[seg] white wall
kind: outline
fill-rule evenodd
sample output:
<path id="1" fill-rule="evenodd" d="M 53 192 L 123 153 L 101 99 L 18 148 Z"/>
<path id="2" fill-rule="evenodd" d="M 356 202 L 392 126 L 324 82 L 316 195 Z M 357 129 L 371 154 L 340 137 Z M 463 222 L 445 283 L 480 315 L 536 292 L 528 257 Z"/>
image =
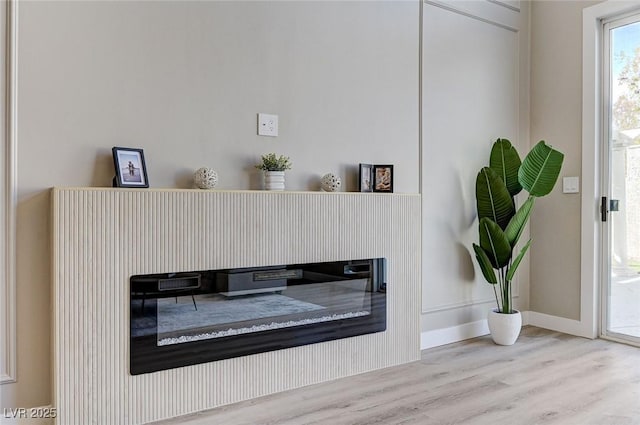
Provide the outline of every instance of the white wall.
<path id="1" fill-rule="evenodd" d="M 483 278 L 472 257 L 472 243 L 478 241 L 475 195 L 475 178 L 481 167 L 488 165 L 491 147 L 496 138 L 508 138 L 516 145 L 522 157 L 527 153 L 529 144 L 528 67 L 528 2 L 514 2 L 520 9 L 514 9 L 512 3 L 450 2 L 426 2 L 423 12 L 422 121 L 423 265 L 422 331 L 424 347 L 481 334 L 486 327 L 469 324 L 485 320 L 489 309 L 495 306 L 495 298 L 491 287 Z M 514 285 L 517 307 L 526 310 L 528 306 L 528 263 L 523 261 Z M 452 340 L 441 339 L 440 329 L 458 327 L 451 335 Z"/>
<path id="2" fill-rule="evenodd" d="M 273 151 L 291 156 L 295 168 L 287 176 L 288 189 L 316 190 L 320 175 L 332 170 L 345 177 L 347 190 L 356 190 L 358 162 L 395 163 L 395 192 L 417 192 L 419 187 L 419 87 L 419 2 L 169 2 L 21 2 L 19 20 L 19 153 L 18 172 L 19 184 L 17 268 L 18 383 L 0 386 L 0 407 L 35 406 L 50 403 L 50 243 L 49 196 L 46 188 L 53 186 L 109 186 L 113 172 L 110 148 L 115 145 L 144 148 L 152 187 L 189 187 L 192 171 L 205 164 L 218 170 L 221 188 L 237 189 L 260 188 L 259 176 L 252 166 L 262 153 Z M 280 138 L 256 137 L 256 115 L 260 111 L 280 114 Z"/>

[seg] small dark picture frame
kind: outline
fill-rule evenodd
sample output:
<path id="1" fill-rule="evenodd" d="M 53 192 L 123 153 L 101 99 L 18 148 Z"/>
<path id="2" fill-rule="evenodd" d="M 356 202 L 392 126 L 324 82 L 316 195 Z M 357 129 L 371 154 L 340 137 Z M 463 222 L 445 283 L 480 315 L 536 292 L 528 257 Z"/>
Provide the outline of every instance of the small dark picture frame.
<path id="1" fill-rule="evenodd" d="M 373 164 L 367 164 L 359 163 L 359 192 L 373 192 Z"/>
<path id="2" fill-rule="evenodd" d="M 119 147 L 113 147 L 112 150 L 116 176 L 114 178 L 113 187 L 149 188 L 149 184 L 147 174 L 143 151 L 142 149 Z"/>
<path id="3" fill-rule="evenodd" d="M 393 193 L 393 165 L 386 164 L 382 165 L 375 164 L 373 167 L 373 192 Z"/>

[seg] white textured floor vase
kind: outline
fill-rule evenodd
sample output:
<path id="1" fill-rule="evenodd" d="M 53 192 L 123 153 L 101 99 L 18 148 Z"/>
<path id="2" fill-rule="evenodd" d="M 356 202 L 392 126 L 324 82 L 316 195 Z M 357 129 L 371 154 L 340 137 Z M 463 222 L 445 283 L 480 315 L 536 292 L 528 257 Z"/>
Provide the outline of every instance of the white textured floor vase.
<path id="1" fill-rule="evenodd" d="M 265 183 L 265 189 L 268 190 L 283 191 L 285 188 L 285 171 L 265 171 L 264 175 Z"/>
<path id="2" fill-rule="evenodd" d="M 507 314 L 499 313 L 496 308 L 489 312 L 488 319 L 488 324 L 491 335 L 494 342 L 499 345 L 513 345 L 517 339 L 520 333 L 522 325 L 522 317 L 520 312 L 516 310 L 511 314 Z"/>

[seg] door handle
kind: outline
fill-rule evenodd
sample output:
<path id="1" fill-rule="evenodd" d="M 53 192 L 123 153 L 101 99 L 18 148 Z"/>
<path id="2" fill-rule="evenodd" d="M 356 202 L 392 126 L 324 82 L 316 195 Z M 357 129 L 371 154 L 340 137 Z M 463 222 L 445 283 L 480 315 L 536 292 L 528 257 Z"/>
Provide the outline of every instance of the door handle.
<path id="1" fill-rule="evenodd" d="M 601 220 L 602 222 L 606 222 L 607 220 L 607 212 L 608 214 L 607 205 L 607 197 L 605 196 L 604 195 L 601 199 L 601 204 L 600 208 L 601 216 Z"/>

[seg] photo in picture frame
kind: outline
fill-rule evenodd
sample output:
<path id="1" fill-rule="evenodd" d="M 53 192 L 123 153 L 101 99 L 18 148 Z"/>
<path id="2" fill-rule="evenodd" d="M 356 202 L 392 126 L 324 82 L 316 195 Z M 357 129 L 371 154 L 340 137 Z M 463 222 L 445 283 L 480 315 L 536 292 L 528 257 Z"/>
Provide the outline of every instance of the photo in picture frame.
<path id="1" fill-rule="evenodd" d="M 143 150 L 135 148 L 113 147 L 112 149 L 115 171 L 116 174 L 113 181 L 113 187 L 145 188 L 149 187 L 146 167 L 144 157 Z"/>
<path id="2" fill-rule="evenodd" d="M 373 192 L 373 164 L 367 164 L 359 163 L 359 192 Z"/>
<path id="3" fill-rule="evenodd" d="M 387 164 L 383 165 L 375 164 L 372 169 L 373 187 L 373 192 L 378 192 L 393 193 L 393 165 Z"/>

